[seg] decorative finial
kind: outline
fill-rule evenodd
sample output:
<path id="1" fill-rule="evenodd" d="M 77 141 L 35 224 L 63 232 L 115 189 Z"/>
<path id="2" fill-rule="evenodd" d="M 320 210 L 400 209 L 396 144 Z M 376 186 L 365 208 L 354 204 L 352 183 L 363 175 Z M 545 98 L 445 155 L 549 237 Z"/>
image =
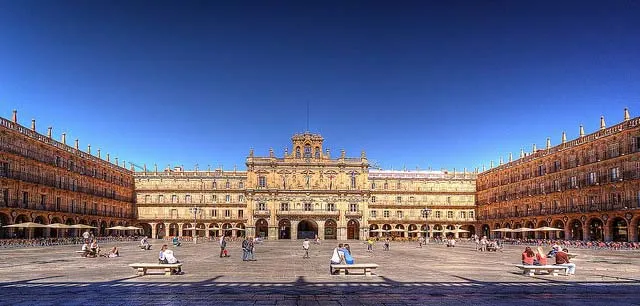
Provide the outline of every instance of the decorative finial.
<path id="1" fill-rule="evenodd" d="M 87 153 L 91 154 L 91 146 L 92 145 L 88 144 L 87 149 Z"/>
<path id="2" fill-rule="evenodd" d="M 108 152 L 106 155 L 106 161 L 109 162 L 110 162 L 110 155 Z"/>
<path id="3" fill-rule="evenodd" d="M 52 138 L 52 127 L 48 127 L 47 136 L 48 138 Z"/>
<path id="4" fill-rule="evenodd" d="M 550 137 L 547 137 L 546 144 L 546 148 L 547 150 L 551 148 L 551 142 Z"/>
<path id="5" fill-rule="evenodd" d="M 253 157 L 254 155 L 254 150 L 255 149 L 251 148 L 249 154 L 250 157 Z"/>
<path id="6" fill-rule="evenodd" d="M 31 124 L 31 130 L 35 132 L 36 130 L 36 120 L 34 119 L 32 119 Z"/>
<path id="7" fill-rule="evenodd" d="M 494 165 L 494 163 L 492 159 L 490 162 L 490 169 L 493 169 Z"/>
<path id="8" fill-rule="evenodd" d="M 143 170 L 146 174 L 147 170 L 147 167 L 145 162 L 143 165 Z"/>
<path id="9" fill-rule="evenodd" d="M 628 108 L 624 108 L 624 121 L 626 121 L 630 119 L 630 116 Z"/>
<path id="10" fill-rule="evenodd" d="M 15 123 L 17 123 L 17 110 L 14 109 L 12 115 L 12 121 Z"/>
<path id="11" fill-rule="evenodd" d="M 606 126 L 604 116 L 601 116 L 600 121 L 600 129 L 603 130 L 607 127 Z"/>
<path id="12" fill-rule="evenodd" d="M 503 163 L 503 158 L 504 157 L 500 156 L 499 161 L 499 165 L 502 165 Z"/>
<path id="13" fill-rule="evenodd" d="M 101 158 L 101 149 L 98 149 L 97 152 L 97 157 L 100 158 Z"/>
<path id="14" fill-rule="evenodd" d="M 269 151 L 269 157 L 274 157 L 275 156 L 274 153 L 273 148 L 270 148 Z"/>
<path id="15" fill-rule="evenodd" d="M 483 163 L 482 167 L 482 171 L 483 173 L 486 169 L 485 165 Z"/>
<path id="16" fill-rule="evenodd" d="M 115 164 L 118 165 L 119 165 L 119 160 L 117 156 L 115 159 Z"/>
<path id="17" fill-rule="evenodd" d="M 582 124 L 581 123 L 579 130 L 579 135 L 580 137 L 584 137 L 585 135 L 584 128 Z"/>
<path id="18" fill-rule="evenodd" d="M 562 144 L 566 143 L 567 139 L 566 138 L 566 134 L 563 130 L 562 135 Z"/>
<path id="19" fill-rule="evenodd" d="M 154 164 L 154 170 L 157 175 L 158 169 L 158 168 L 157 164 Z"/>
<path id="20" fill-rule="evenodd" d="M 522 158 L 525 157 L 524 150 L 522 147 L 520 151 L 520 156 L 518 157 Z"/>
<path id="21" fill-rule="evenodd" d="M 75 139 L 75 149 L 78 150 L 79 150 L 79 139 Z"/>
<path id="22" fill-rule="evenodd" d="M 537 149 L 537 147 L 535 143 L 534 143 L 532 147 L 532 153 L 536 153 Z"/>
<path id="23" fill-rule="evenodd" d="M 362 151 L 361 152 L 361 157 L 362 159 L 366 159 L 366 154 L 364 150 Z"/>
<path id="24" fill-rule="evenodd" d="M 512 162 L 513 160 L 513 155 L 511 151 L 509 154 L 509 162 Z"/>
<path id="25" fill-rule="evenodd" d="M 62 138 L 61 136 L 62 143 L 66 145 L 66 133 L 62 133 Z"/>
<path id="26" fill-rule="evenodd" d="M 341 149 L 341 158 L 345 158 L 346 156 L 346 151 L 343 149 Z"/>

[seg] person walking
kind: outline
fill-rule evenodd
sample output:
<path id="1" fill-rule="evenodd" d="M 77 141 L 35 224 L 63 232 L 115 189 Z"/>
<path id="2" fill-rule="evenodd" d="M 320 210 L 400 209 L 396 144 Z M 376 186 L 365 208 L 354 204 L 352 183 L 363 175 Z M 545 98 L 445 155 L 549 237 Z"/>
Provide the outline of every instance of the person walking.
<path id="1" fill-rule="evenodd" d="M 242 243 L 242 257 L 243 261 L 248 261 L 249 257 L 249 242 L 247 237 L 246 236 Z"/>
<path id="2" fill-rule="evenodd" d="M 228 253 L 226 249 L 227 242 L 225 237 L 223 236 L 220 241 L 220 257 L 229 257 Z"/>
<path id="3" fill-rule="evenodd" d="M 303 258 L 310 258 L 309 256 L 309 252 L 310 244 L 308 238 L 304 238 L 306 239 L 303 241 L 302 247 L 305 252 Z"/>
<path id="4" fill-rule="evenodd" d="M 247 250 L 248 248 L 247 259 L 249 261 L 256 261 L 255 256 L 255 245 L 254 241 L 252 237 L 250 237 L 248 241 L 248 245 Z"/>

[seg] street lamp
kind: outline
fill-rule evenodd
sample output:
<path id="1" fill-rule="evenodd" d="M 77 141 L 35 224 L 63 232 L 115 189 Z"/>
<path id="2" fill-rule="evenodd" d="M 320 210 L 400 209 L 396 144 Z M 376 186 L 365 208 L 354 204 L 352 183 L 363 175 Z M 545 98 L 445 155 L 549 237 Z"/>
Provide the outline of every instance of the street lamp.
<path id="1" fill-rule="evenodd" d="M 194 215 L 193 234 L 193 238 L 194 244 L 197 244 L 197 238 L 196 233 L 197 235 L 196 229 L 197 215 L 200 211 L 201 209 L 198 207 L 194 207 L 190 208 L 190 210 Z"/>
<path id="2" fill-rule="evenodd" d="M 427 243 L 428 242 L 429 236 L 428 222 L 428 218 L 432 211 L 430 208 L 425 208 L 421 210 L 422 217 L 425 218 L 425 227 L 426 235 L 425 233 L 426 239 Z"/>

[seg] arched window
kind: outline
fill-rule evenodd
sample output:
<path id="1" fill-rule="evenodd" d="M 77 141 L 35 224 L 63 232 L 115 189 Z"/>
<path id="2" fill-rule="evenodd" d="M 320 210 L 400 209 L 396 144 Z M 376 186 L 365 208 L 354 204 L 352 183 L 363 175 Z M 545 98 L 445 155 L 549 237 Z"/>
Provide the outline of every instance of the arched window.
<path id="1" fill-rule="evenodd" d="M 216 189 L 217 187 L 217 182 L 215 181 L 213 181 L 212 186 L 213 189 Z"/>
<path id="2" fill-rule="evenodd" d="M 295 154 L 296 158 L 300 158 L 301 156 L 300 147 L 296 147 L 296 152 Z"/>
<path id="3" fill-rule="evenodd" d="M 228 180 L 225 184 L 225 188 L 228 189 L 230 189 L 230 185 L 231 186 L 229 181 Z"/>
<path id="4" fill-rule="evenodd" d="M 304 148 L 304 157 L 307 158 L 311 158 L 312 154 L 311 150 L 311 146 L 309 145 L 305 145 Z"/>
<path id="5" fill-rule="evenodd" d="M 316 159 L 320 159 L 320 149 L 319 147 L 315 147 L 315 157 Z"/>
<path id="6" fill-rule="evenodd" d="M 242 181 L 238 183 L 238 188 L 240 189 L 244 188 L 244 185 Z"/>

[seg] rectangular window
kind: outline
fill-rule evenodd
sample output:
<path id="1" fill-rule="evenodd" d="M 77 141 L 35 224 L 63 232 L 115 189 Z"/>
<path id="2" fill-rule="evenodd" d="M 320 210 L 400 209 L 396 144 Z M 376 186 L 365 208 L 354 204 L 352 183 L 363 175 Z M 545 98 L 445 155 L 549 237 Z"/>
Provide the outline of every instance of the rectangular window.
<path id="1" fill-rule="evenodd" d="M 383 217 L 388 218 L 390 214 L 391 213 L 387 210 L 384 210 L 383 213 Z"/>
<path id="2" fill-rule="evenodd" d="M 178 201 L 177 195 L 172 195 L 171 198 L 171 203 L 177 203 Z"/>
<path id="3" fill-rule="evenodd" d="M 239 195 L 238 197 L 238 201 L 242 203 L 243 201 L 244 203 L 244 196 L 243 195 Z"/>
<path id="4" fill-rule="evenodd" d="M 402 201 L 402 197 L 398 197 L 400 196 L 396 197 L 396 203 L 401 203 Z"/>
<path id="5" fill-rule="evenodd" d="M 620 179 L 619 170 L 619 168 L 617 167 L 610 169 L 610 176 L 612 181 L 616 181 Z"/>
<path id="6" fill-rule="evenodd" d="M 144 199 L 144 203 L 150 203 L 151 201 L 151 196 L 149 195 L 145 195 Z"/>
<path id="7" fill-rule="evenodd" d="M 228 210 L 224 210 L 224 216 L 227 217 L 231 217 L 231 210 L 227 209 Z"/>
<path id="8" fill-rule="evenodd" d="M 553 187 L 554 191 L 560 191 L 560 184 L 558 180 L 554 180 L 553 183 Z"/>
<path id="9" fill-rule="evenodd" d="M 217 195 L 211 195 L 211 201 L 215 203 L 216 201 L 217 203 Z"/>
<path id="10" fill-rule="evenodd" d="M 304 206 L 304 211 L 312 211 L 313 209 L 313 207 L 311 203 L 304 203 L 303 206 L 304 204 L 303 208 Z"/>
<path id="11" fill-rule="evenodd" d="M 588 181 L 589 184 L 592 185 L 597 183 L 597 177 L 595 172 L 590 172 L 587 177 Z"/>
<path id="12" fill-rule="evenodd" d="M 397 218 L 401 218 L 399 219 L 403 218 L 403 212 L 401 211 L 397 211 L 396 214 Z"/>
<path id="13" fill-rule="evenodd" d="M 258 187 L 262 188 L 266 188 L 267 186 L 266 181 L 266 177 L 264 176 L 259 176 L 258 179 Z"/>
<path id="14" fill-rule="evenodd" d="M 447 218 L 453 218 L 453 211 L 447 211 Z"/>
<path id="15" fill-rule="evenodd" d="M 243 218 L 243 210 L 238 210 L 238 218 Z"/>
<path id="16" fill-rule="evenodd" d="M 24 208 L 28 208 L 29 196 L 28 192 L 23 192 L 23 204 Z"/>
<path id="17" fill-rule="evenodd" d="M 358 210 L 358 204 L 350 204 L 349 211 L 352 212 L 357 212 Z"/>
<path id="18" fill-rule="evenodd" d="M 4 177 L 8 177 L 9 175 L 9 163 L 3 162 L 4 163 L 0 163 L 0 176 Z"/>
<path id="19" fill-rule="evenodd" d="M 165 200 L 163 195 L 159 195 L 158 198 L 158 203 L 165 203 Z"/>
<path id="20" fill-rule="evenodd" d="M 576 188 L 577 186 L 577 178 L 576 176 L 572 176 L 571 178 L 570 176 L 570 184 L 571 188 Z"/>
<path id="21" fill-rule="evenodd" d="M 217 211 L 218 210 L 212 209 L 211 211 L 211 215 L 212 217 L 216 217 L 218 216 Z"/>
<path id="22" fill-rule="evenodd" d="M 192 201 L 191 202 L 191 197 L 190 195 L 186 195 L 185 198 L 185 202 L 187 203 L 191 203 Z"/>
<path id="23" fill-rule="evenodd" d="M 56 201 L 55 208 L 56 211 L 61 211 L 61 199 L 60 197 L 56 197 Z"/>
<path id="24" fill-rule="evenodd" d="M 469 211 L 468 214 L 469 218 L 474 218 L 474 211 Z"/>
<path id="25" fill-rule="evenodd" d="M 327 206 L 327 211 L 335 211 L 335 204 L 333 203 L 328 203 Z"/>
<path id="26" fill-rule="evenodd" d="M 46 195 L 41 195 L 40 204 L 40 209 L 45 210 L 46 208 Z"/>
<path id="27" fill-rule="evenodd" d="M 178 210 L 176 209 L 171 209 L 170 212 L 170 218 L 174 219 L 178 218 Z"/>
<path id="28" fill-rule="evenodd" d="M 371 189 L 375 189 L 376 187 L 376 186 L 375 182 L 372 182 L 371 185 Z"/>
<path id="29" fill-rule="evenodd" d="M 259 203 L 258 204 L 258 210 L 263 211 L 267 210 L 266 207 L 266 203 L 261 202 Z"/>
<path id="30" fill-rule="evenodd" d="M 377 211 L 375 210 L 371 210 L 370 213 L 370 217 L 375 218 L 377 217 Z"/>
<path id="31" fill-rule="evenodd" d="M 238 183 L 238 187 L 239 189 L 243 189 L 244 187 L 244 185 L 242 181 Z"/>
<path id="32" fill-rule="evenodd" d="M 226 195 L 225 198 L 225 202 L 227 203 L 231 202 L 231 196 L 230 195 Z"/>
<path id="33" fill-rule="evenodd" d="M 288 211 L 289 209 L 289 204 L 287 203 L 281 203 L 280 208 L 281 211 Z"/>
<path id="34" fill-rule="evenodd" d="M 560 171 L 561 169 L 561 162 L 559 161 L 554 161 L 554 172 Z"/>
<path id="35" fill-rule="evenodd" d="M 375 203 L 376 202 L 376 198 L 377 197 L 373 196 L 371 198 L 371 203 Z"/>
<path id="36" fill-rule="evenodd" d="M 435 214 L 435 218 L 439 219 L 440 217 L 441 219 L 441 211 L 436 211 Z"/>
<path id="37" fill-rule="evenodd" d="M 459 212 L 460 218 L 465 219 L 466 219 L 466 213 L 465 211 L 461 211 Z"/>

